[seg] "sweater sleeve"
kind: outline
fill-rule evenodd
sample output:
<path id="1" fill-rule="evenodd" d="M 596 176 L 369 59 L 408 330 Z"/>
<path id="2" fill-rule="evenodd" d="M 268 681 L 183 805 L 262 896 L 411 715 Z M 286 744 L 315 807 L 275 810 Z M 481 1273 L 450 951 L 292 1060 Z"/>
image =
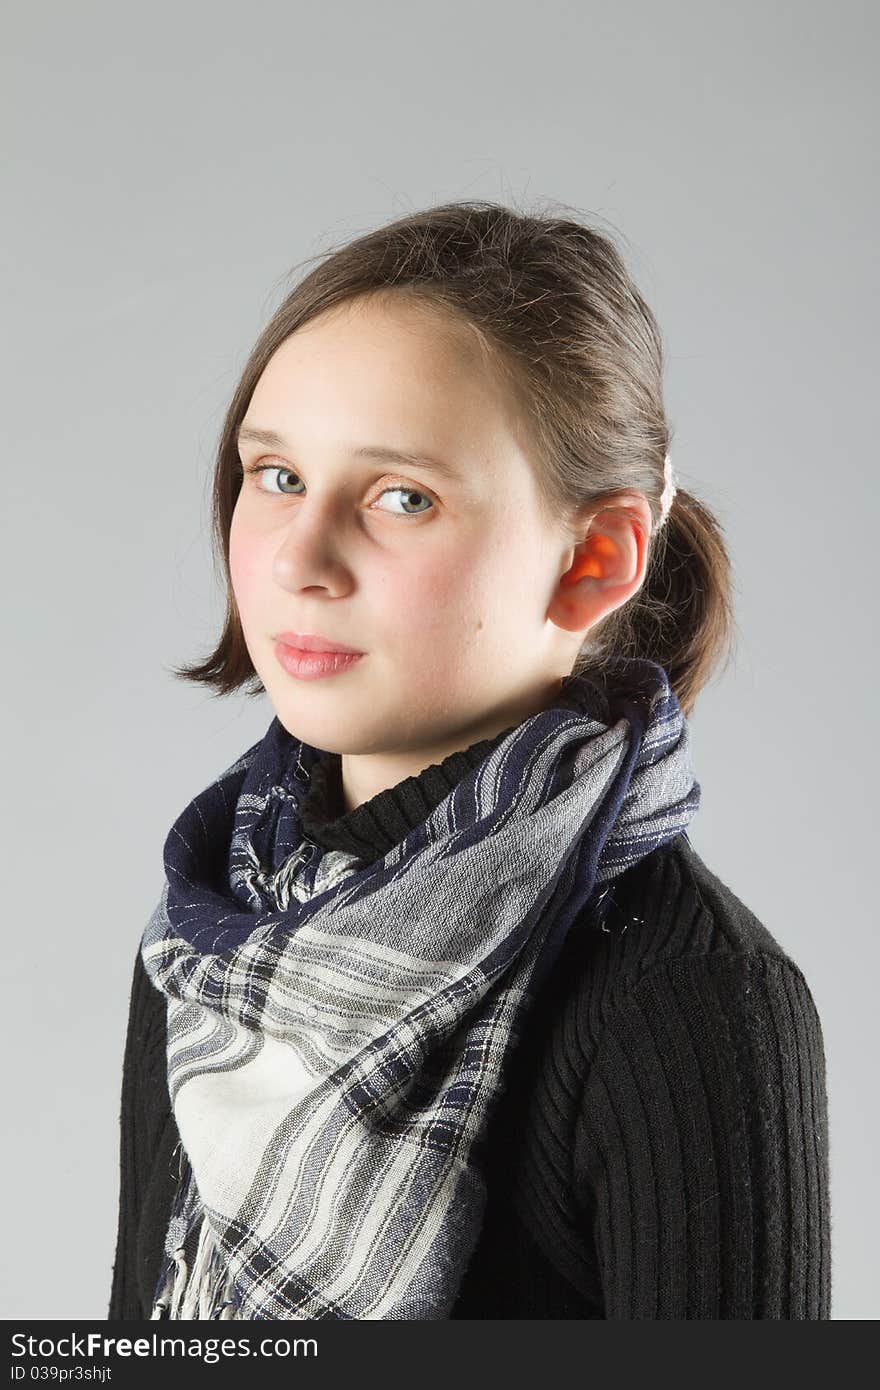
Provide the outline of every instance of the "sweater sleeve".
<path id="1" fill-rule="evenodd" d="M 651 968 L 610 1014 L 585 1083 L 574 1141 L 575 1184 L 596 1247 L 606 1319 L 829 1319 L 831 1284 L 829 1166 L 825 1057 L 820 1019 L 803 975 L 788 957 L 759 952 L 735 955 L 720 953 L 681 958 Z"/>
<path id="2" fill-rule="evenodd" d="M 138 949 L 131 987 L 128 1024 L 123 1061 L 120 1113 L 120 1168 L 117 1239 L 108 1315 L 108 1320 L 140 1320 L 143 1316 L 138 1290 L 137 1265 L 137 1241 L 145 1188 L 155 1157 L 158 1138 L 155 1124 L 150 1124 L 143 1092 L 144 1063 L 158 1047 L 164 1048 L 165 1009 L 162 997 L 149 980 Z"/>

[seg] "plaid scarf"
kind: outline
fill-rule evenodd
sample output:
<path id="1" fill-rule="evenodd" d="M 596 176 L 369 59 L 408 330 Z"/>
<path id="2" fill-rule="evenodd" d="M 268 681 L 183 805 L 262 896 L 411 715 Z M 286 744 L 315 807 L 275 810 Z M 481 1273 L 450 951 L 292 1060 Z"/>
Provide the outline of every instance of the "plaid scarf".
<path id="1" fill-rule="evenodd" d="M 553 706 L 523 720 L 395 847 L 369 866 L 342 850 L 324 851 L 301 833 L 298 809 L 321 751 L 293 737 L 274 717 L 264 737 L 191 802 L 174 823 L 164 845 L 165 883 L 140 945 L 145 968 L 167 999 L 168 1092 L 186 1157 L 173 1206 L 151 1317 L 269 1319 L 446 1319 L 480 1233 L 486 1193 L 482 1164 L 487 1123 L 530 1004 L 579 914 L 599 914 L 603 884 L 683 830 L 699 806 L 700 788 L 689 768 L 689 729 L 663 669 L 651 661 L 619 658 L 603 693 L 589 675 L 567 677 Z"/>

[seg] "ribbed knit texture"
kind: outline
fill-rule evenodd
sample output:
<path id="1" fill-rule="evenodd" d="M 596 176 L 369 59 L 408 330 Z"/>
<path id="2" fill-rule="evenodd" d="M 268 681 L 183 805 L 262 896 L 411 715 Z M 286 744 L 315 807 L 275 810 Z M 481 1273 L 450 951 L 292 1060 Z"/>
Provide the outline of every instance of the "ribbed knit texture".
<path id="1" fill-rule="evenodd" d="M 455 1318 L 828 1319 L 831 1290 L 829 1151 L 823 1037 L 818 1013 L 803 974 L 756 917 L 704 864 L 684 834 L 645 858 L 614 882 L 612 907 L 603 930 L 574 929 L 537 998 L 491 1124 L 486 1149 L 487 1205 L 481 1235 L 451 1316 Z M 181 1156 L 166 1086 L 164 999 L 150 981 L 136 953 L 121 1096 L 119 1226 L 108 1319 L 148 1318 Z M 323 847 L 345 849 L 368 861 L 390 850 L 504 735 L 504 731 L 425 769 L 345 814 L 338 754 L 319 761 L 302 813 L 304 830 Z"/>

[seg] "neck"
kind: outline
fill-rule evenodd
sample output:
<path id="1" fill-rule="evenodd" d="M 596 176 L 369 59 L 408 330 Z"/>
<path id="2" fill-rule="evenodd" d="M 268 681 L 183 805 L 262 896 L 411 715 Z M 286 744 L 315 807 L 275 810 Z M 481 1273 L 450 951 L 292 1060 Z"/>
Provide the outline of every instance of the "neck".
<path id="1" fill-rule="evenodd" d="M 496 709 L 491 715 L 470 724 L 459 726 L 433 741 L 414 748 L 386 749 L 375 753 L 341 754 L 341 788 L 345 813 L 350 813 L 381 792 L 396 786 L 406 778 L 418 776 L 425 768 L 441 763 L 445 758 L 479 741 L 492 738 L 515 727 L 528 717 L 552 705 L 565 677 L 547 679 L 516 700 Z"/>

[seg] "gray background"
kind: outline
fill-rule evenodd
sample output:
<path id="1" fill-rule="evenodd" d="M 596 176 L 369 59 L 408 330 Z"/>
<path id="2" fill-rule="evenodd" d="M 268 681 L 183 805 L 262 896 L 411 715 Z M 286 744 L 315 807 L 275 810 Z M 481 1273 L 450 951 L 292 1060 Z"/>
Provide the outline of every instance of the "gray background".
<path id="1" fill-rule="evenodd" d="M 443 4 L 6 5 L 0 90 L 5 148 L 3 462 L 5 972 L 4 1318 L 105 1318 L 116 1232 L 119 1085 L 131 970 L 140 934 L 161 887 L 163 837 L 183 806 L 267 728 L 268 699 L 215 701 L 163 668 L 207 651 L 222 614 L 208 551 L 208 484 L 220 422 L 246 355 L 299 260 L 420 205 L 458 198 L 562 199 L 617 237 L 665 333 L 675 468 L 722 518 L 734 562 L 740 637 L 736 664 L 704 691 L 691 723 L 703 804 L 690 832 L 698 852 L 760 917 L 806 973 L 824 1025 L 830 1099 L 835 1318 L 877 1317 L 876 830 L 867 788 L 876 786 L 876 647 L 868 625 L 875 605 L 877 330 L 877 6 L 858 3 L 546 3 L 539 8 L 448 0 Z"/>

